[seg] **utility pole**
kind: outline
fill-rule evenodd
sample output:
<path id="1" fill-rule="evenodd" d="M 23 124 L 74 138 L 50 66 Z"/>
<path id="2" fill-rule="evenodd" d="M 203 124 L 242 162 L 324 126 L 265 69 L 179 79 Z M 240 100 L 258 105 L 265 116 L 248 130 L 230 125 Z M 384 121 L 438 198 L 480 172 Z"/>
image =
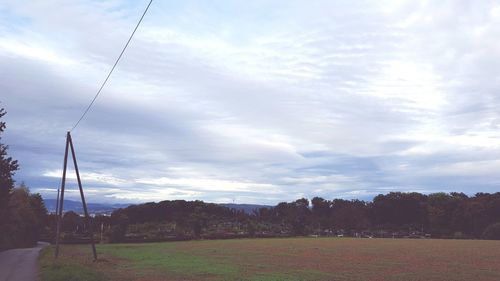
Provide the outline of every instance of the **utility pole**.
<path id="1" fill-rule="evenodd" d="M 84 195 L 79 171 L 77 163 L 76 156 L 70 133 L 71 132 L 67 132 L 66 139 L 66 144 L 64 158 L 64 162 L 62 179 L 61 184 L 61 192 L 58 204 L 57 213 L 56 243 L 55 256 L 57 258 L 59 254 L 59 244 L 61 224 L 62 214 L 63 212 L 64 194 L 66 179 L 67 166 L 68 154 L 68 150 L 71 149 L 71 153 L 76 174 L 80 193 L 84 211 L 85 219 L 86 224 L 90 234 L 90 240 L 93 252 L 94 260 L 97 260 L 97 255 L 93 238 L 93 233 L 92 226 L 88 212 L 86 203 Z"/>
<path id="2" fill-rule="evenodd" d="M 57 193 L 56 206 L 56 210 L 55 214 L 56 212 L 56 218 L 57 216 L 59 207 L 59 203 L 60 189 L 57 189 Z"/>

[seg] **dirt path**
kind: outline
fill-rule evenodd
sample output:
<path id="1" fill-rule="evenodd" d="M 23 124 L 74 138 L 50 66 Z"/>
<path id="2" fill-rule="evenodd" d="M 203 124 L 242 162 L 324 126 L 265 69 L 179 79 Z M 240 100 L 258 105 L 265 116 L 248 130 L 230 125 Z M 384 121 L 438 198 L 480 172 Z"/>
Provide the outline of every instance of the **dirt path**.
<path id="1" fill-rule="evenodd" d="M 1 252 L 0 253 L 0 281 L 33 281 L 37 280 L 37 260 L 40 250 L 45 246 L 49 244 L 47 243 L 39 242 L 37 246 L 32 248 L 13 249 Z"/>

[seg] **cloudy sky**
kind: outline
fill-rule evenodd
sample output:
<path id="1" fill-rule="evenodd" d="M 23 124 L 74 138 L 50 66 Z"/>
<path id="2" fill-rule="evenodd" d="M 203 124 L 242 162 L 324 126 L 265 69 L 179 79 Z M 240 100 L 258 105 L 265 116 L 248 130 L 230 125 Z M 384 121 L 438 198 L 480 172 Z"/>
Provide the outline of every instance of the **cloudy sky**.
<path id="1" fill-rule="evenodd" d="M 180 199 L 220 202 L 273 204 L 305 197 L 372 199 L 374 195 L 391 191 L 444 192 L 497 192 L 500 185 L 500 9 L 497 1 L 231 1 L 158 1 L 154 2 L 112 77 L 88 115 L 72 133 L 88 202 L 138 202 Z M 15 178 L 46 198 L 54 198 L 60 182 L 66 131 L 73 126 L 92 99 L 149 1 L 115 0 L 108 1 L 64 0 L 31 1 L 3 0 L 0 4 L 0 104 L 9 113 L 3 118 L 8 127 L 1 140 L 10 146 L 10 155 L 19 160 L 21 167 Z M 78 200 L 74 175 L 71 171 L 66 196 Z"/>

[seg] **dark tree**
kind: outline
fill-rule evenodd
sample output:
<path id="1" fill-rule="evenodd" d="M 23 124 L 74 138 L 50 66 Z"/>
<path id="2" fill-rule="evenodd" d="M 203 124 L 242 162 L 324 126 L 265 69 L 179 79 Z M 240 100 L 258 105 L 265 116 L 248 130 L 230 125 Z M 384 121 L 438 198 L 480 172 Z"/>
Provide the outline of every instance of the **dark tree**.
<path id="1" fill-rule="evenodd" d="M 370 224 L 367 215 L 367 205 L 364 201 L 356 200 L 351 200 L 351 201 L 340 199 L 334 199 L 331 204 L 332 213 L 331 217 L 333 226 L 336 230 L 349 230 L 360 231 L 369 227 Z"/>
<path id="2" fill-rule="evenodd" d="M 83 219 L 78 214 L 73 211 L 69 211 L 65 213 L 64 214 L 62 220 L 62 230 L 64 231 L 76 233 L 77 232 L 82 232 L 83 230 Z"/>
<path id="3" fill-rule="evenodd" d="M 428 223 L 427 227 L 429 232 L 435 237 L 445 237 L 455 235 L 457 239 L 463 237 L 467 232 L 464 226 L 463 205 L 468 196 L 458 193 L 434 193 L 429 195 L 428 194 L 427 207 L 427 219 Z"/>
<path id="4" fill-rule="evenodd" d="M 273 209 L 276 217 L 280 218 L 282 224 L 290 228 L 293 235 L 303 235 L 307 234 L 307 229 L 309 222 L 310 213 L 309 206 L 309 202 L 306 198 L 302 198 L 290 203 L 284 202 L 280 203 Z"/>
<path id="5" fill-rule="evenodd" d="M 373 218 L 375 223 L 380 227 L 392 229 L 414 227 L 420 229 L 426 222 L 426 216 L 427 212 L 426 207 L 426 202 L 427 198 L 426 195 L 414 192 L 410 193 L 396 192 L 392 192 L 386 195 L 381 194 L 375 197 L 373 201 Z"/>
<path id="6" fill-rule="evenodd" d="M 48 225 L 48 212 L 46 208 L 42 197 L 39 193 L 34 193 L 36 194 L 30 194 L 29 200 L 30 206 L 33 212 L 35 219 L 36 228 L 37 234 L 36 232 L 37 237 L 41 237 L 39 236 L 47 229 L 45 229 Z"/>
<path id="7" fill-rule="evenodd" d="M 130 221 L 129 218 L 122 209 L 118 209 L 120 210 L 114 212 L 111 216 L 111 222 L 112 220 L 115 224 L 111 227 L 110 236 L 109 238 L 111 243 L 121 242 L 124 240 L 127 229 L 128 226 Z"/>
<path id="8" fill-rule="evenodd" d="M 17 160 L 14 160 L 7 155 L 8 146 L 0 143 L 0 208 L 5 208 L 7 204 L 10 191 L 14 188 L 14 183 L 13 176 L 15 172 L 18 168 Z M 6 128 L 6 122 L 0 121 L 0 134 L 3 133 Z M 0 118 L 2 118 L 6 113 L 2 107 L 0 110 Z M 1 134 L 0 139 L 1 141 Z"/>
<path id="9" fill-rule="evenodd" d="M 312 208 L 312 214 L 314 223 L 316 228 L 321 232 L 326 229 L 327 229 L 331 228 L 330 219 L 329 219 L 331 212 L 330 205 L 330 201 L 324 199 L 320 197 L 315 197 L 311 200 Z"/>
<path id="10" fill-rule="evenodd" d="M 8 214 L 6 228 L 3 234 L 7 233 L 6 238 L 10 240 L 7 241 L 9 247 L 27 247 L 32 246 L 36 243 L 39 234 L 39 230 L 36 216 L 30 204 L 30 194 L 28 188 L 23 185 L 21 187 L 13 189 L 10 198 L 8 208 Z"/>
<path id="11" fill-rule="evenodd" d="M 17 160 L 14 160 L 7 155 L 8 146 L 0 143 L 0 232 L 5 233 L 7 226 L 9 197 L 11 192 L 14 187 L 14 183 L 13 176 L 15 172 L 18 168 Z M 7 239 L 4 234 L 0 240 L 0 249 L 10 245 L 6 245 L 7 241 L 6 242 L 3 238 Z M 3 133 L 6 127 L 6 123 L 0 120 L 0 141 L 1 139 L 1 133 Z M 0 110 L 0 119 L 6 114 L 5 110 L 2 107 Z"/>

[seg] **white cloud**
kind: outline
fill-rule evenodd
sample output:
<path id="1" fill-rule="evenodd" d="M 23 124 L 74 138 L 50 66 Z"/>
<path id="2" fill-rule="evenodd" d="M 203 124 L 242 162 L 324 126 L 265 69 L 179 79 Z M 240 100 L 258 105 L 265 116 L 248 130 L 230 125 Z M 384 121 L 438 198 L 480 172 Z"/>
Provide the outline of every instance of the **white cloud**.
<path id="1" fill-rule="evenodd" d="M 186 178 L 170 178 L 163 177 L 155 179 L 137 179 L 136 183 L 143 184 L 169 187 L 170 186 L 176 186 L 183 187 L 186 189 L 190 189 L 206 191 L 215 191 L 238 192 L 255 192 L 263 194 L 281 192 L 280 188 L 271 184 L 267 184 L 248 182 L 242 182 L 225 180 L 215 179 Z"/>
<path id="2" fill-rule="evenodd" d="M 87 181 L 93 184 L 98 183 L 116 186 L 125 187 L 127 186 L 128 182 L 127 180 L 118 178 L 112 175 L 106 174 L 87 172 L 81 172 L 80 175 L 82 182 L 86 182 Z M 63 170 L 53 170 L 51 171 L 47 171 L 42 174 L 45 177 L 58 178 L 62 178 Z M 76 172 L 72 171 L 73 170 L 68 170 L 66 176 L 67 180 L 77 180 Z M 71 162 L 71 159 L 67 160 Z"/>
<path id="3" fill-rule="evenodd" d="M 19 42 L 13 40 L 9 40 L 4 38 L 0 38 L 0 51 L 4 52 L 8 55 L 20 56 L 25 58 L 39 60 L 44 61 L 51 64 L 58 64 L 64 66 L 70 65 L 74 63 L 71 59 L 63 57 L 52 50 L 39 46 L 32 46 Z"/>

